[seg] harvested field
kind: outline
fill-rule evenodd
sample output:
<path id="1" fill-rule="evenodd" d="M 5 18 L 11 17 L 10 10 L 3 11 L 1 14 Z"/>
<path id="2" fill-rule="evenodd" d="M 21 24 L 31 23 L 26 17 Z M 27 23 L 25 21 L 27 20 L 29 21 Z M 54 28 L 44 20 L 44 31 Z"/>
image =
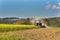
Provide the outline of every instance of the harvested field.
<path id="1" fill-rule="evenodd" d="M 14 40 L 60 40 L 60 28 L 39 28 L 37 29 L 31 29 L 25 30 L 15 31 L 11 32 L 13 31 L 9 32 L 4 32 L 0 33 L 0 35 L 2 35 L 4 34 L 5 36 L 11 33 L 13 37 L 14 38 L 16 38 L 18 36 L 19 39 L 13 39 Z M 10 40 L 8 37 L 7 38 Z M 1 39 L 1 36 L 0 37 Z"/>

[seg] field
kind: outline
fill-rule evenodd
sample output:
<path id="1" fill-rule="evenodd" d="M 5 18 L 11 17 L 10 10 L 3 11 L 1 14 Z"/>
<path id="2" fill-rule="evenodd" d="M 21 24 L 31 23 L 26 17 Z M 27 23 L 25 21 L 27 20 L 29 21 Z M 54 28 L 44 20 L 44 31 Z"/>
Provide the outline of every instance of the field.
<path id="1" fill-rule="evenodd" d="M 36 26 L 32 25 L 23 25 L 11 24 L 0 24 L 0 40 L 60 40 L 60 28 L 40 28 Z M 27 29 L 27 30 L 26 31 L 26 29 Z"/>
<path id="2" fill-rule="evenodd" d="M 16 31 L 21 30 L 19 31 L 24 30 L 30 29 L 37 28 L 39 28 L 37 26 L 33 25 L 24 25 L 12 24 L 0 24 L 0 40 L 20 40 L 20 36 L 17 34 L 18 35 L 13 35 L 16 34 L 11 32 Z"/>
<path id="3" fill-rule="evenodd" d="M 24 25 L 12 24 L 0 24 L 0 32 L 5 32 L 12 31 L 21 30 L 28 29 L 39 28 L 37 26 L 33 25 Z"/>

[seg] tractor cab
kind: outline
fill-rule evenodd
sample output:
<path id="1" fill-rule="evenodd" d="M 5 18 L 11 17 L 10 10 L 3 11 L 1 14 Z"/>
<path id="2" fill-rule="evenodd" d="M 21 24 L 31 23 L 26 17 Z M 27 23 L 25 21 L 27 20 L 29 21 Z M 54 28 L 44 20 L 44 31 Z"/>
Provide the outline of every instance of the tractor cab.
<path id="1" fill-rule="evenodd" d="M 46 27 L 40 20 L 36 20 L 35 23 L 36 26 L 40 26 L 42 28 L 46 28 Z"/>
<path id="2" fill-rule="evenodd" d="M 35 25 L 38 26 L 42 26 L 42 24 L 40 20 L 35 20 Z"/>

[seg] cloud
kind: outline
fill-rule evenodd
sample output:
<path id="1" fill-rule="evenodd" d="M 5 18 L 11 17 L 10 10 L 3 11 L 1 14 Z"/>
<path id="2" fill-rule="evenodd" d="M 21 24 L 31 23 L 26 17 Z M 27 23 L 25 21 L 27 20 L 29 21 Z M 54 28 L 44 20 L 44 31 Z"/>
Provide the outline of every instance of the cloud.
<path id="1" fill-rule="evenodd" d="M 47 10 L 51 8 L 51 4 L 50 4 L 46 6 L 45 9 Z"/>
<path id="2" fill-rule="evenodd" d="M 58 5 L 54 5 L 53 4 L 52 9 L 59 10 L 60 10 L 60 3 L 59 1 Z"/>
<path id="3" fill-rule="evenodd" d="M 51 9 L 54 10 L 60 10 L 60 3 L 59 1 L 58 5 L 53 5 L 49 4 L 44 8 L 47 10 Z"/>
<path id="4" fill-rule="evenodd" d="M 60 6 L 59 6 L 57 7 L 56 8 L 56 9 L 60 9 Z"/>
<path id="5" fill-rule="evenodd" d="M 60 2 L 58 4 L 60 7 Z"/>
<path id="6" fill-rule="evenodd" d="M 53 5 L 52 8 L 52 9 L 56 10 L 60 10 L 60 6 Z"/>
<path id="7" fill-rule="evenodd" d="M 54 5 L 53 4 L 52 9 L 56 9 L 56 5 Z"/>

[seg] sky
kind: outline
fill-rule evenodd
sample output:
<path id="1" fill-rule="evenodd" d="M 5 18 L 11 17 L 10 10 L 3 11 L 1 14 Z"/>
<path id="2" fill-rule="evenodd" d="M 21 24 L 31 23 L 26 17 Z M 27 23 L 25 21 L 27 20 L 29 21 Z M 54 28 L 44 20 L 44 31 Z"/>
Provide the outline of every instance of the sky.
<path id="1" fill-rule="evenodd" d="M 60 0 L 0 0 L 0 17 L 60 17 Z"/>

